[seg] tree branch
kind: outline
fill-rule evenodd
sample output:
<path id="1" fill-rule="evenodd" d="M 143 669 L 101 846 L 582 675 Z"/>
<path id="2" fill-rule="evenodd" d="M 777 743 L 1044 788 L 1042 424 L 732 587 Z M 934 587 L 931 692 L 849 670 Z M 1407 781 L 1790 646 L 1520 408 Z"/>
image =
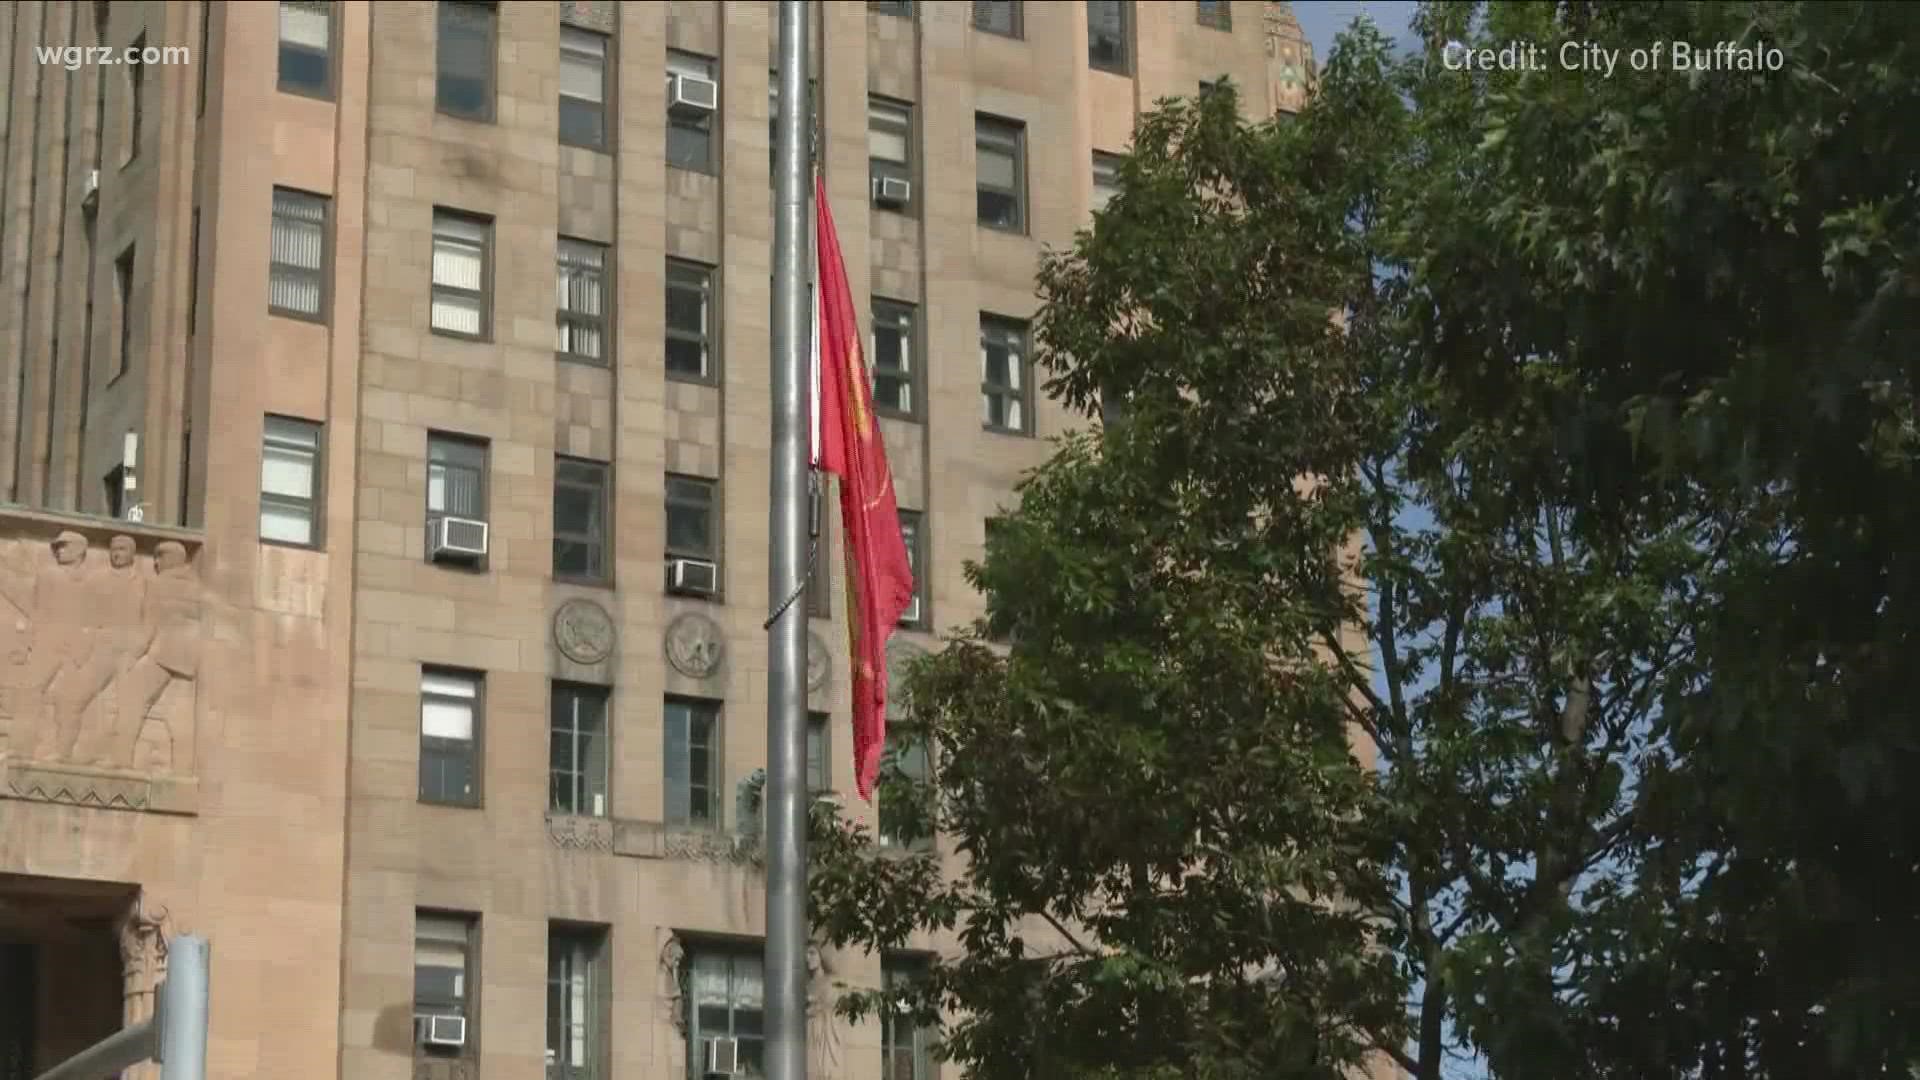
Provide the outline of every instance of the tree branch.
<path id="1" fill-rule="evenodd" d="M 1336 658 L 1351 687 L 1359 691 L 1365 698 L 1373 713 L 1350 705 L 1350 709 L 1356 721 L 1368 735 L 1381 755 L 1391 761 L 1394 757 L 1392 746 L 1379 729 L 1374 719 L 1374 713 L 1385 713 L 1398 722 L 1398 716 L 1390 711 L 1386 702 L 1382 701 L 1367 679 L 1364 672 L 1357 667 L 1335 634 L 1322 630 L 1323 641 Z"/>
<path id="2" fill-rule="evenodd" d="M 1050 925 L 1078 952 L 1084 956 L 1098 958 L 1105 954 L 1092 949 L 1079 940 L 1075 935 L 1066 928 L 1062 922 L 1043 908 L 1036 912 Z"/>

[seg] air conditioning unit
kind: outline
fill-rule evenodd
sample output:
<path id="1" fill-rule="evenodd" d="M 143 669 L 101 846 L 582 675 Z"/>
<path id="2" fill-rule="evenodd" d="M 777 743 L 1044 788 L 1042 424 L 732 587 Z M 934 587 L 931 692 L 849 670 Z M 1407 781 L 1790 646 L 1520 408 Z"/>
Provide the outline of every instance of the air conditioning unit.
<path id="1" fill-rule="evenodd" d="M 719 1037 L 706 1040 L 706 1056 L 704 1076 L 732 1076 L 738 1074 L 738 1041 L 732 1038 Z"/>
<path id="2" fill-rule="evenodd" d="M 899 620 L 901 624 L 918 624 L 921 619 L 921 607 L 920 598 L 916 595 L 908 603 Z"/>
<path id="3" fill-rule="evenodd" d="M 82 207 L 86 210 L 93 210 L 97 205 L 100 186 L 100 169 L 89 169 L 83 182 L 82 191 Z"/>
<path id="4" fill-rule="evenodd" d="M 484 558 L 488 552 L 488 523 L 478 520 L 449 516 L 431 520 L 429 530 L 429 553 L 432 560 L 472 561 Z"/>
<path id="5" fill-rule="evenodd" d="M 421 1015 L 415 1017 L 417 1040 L 425 1046 L 443 1048 L 462 1048 L 466 1041 L 466 1020 L 464 1016 L 450 1015 Z"/>
<path id="6" fill-rule="evenodd" d="M 668 585 L 672 591 L 700 595 L 710 595 L 718 591 L 717 565 L 711 561 L 683 558 L 675 558 L 668 561 Z"/>
<path id="7" fill-rule="evenodd" d="M 872 191 L 872 198 L 877 205 L 893 207 L 905 206 L 911 199 L 911 182 L 906 178 L 883 176 L 873 178 Z"/>
<path id="8" fill-rule="evenodd" d="M 716 112 L 718 105 L 718 87 L 714 80 L 690 74 L 675 74 L 669 87 L 669 111 L 680 115 L 696 115 Z"/>

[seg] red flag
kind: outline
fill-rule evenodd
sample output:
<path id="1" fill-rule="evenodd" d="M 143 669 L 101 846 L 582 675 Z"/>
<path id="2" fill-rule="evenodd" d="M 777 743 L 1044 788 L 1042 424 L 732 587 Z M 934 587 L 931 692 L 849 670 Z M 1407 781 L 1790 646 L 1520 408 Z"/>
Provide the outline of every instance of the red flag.
<path id="1" fill-rule="evenodd" d="M 823 181 L 816 176 L 817 305 L 815 327 L 814 457 L 819 469 L 837 475 L 846 554 L 855 776 L 859 796 L 871 802 L 884 747 L 887 687 L 885 644 L 915 593 L 884 443 L 876 424 L 855 309 Z"/>

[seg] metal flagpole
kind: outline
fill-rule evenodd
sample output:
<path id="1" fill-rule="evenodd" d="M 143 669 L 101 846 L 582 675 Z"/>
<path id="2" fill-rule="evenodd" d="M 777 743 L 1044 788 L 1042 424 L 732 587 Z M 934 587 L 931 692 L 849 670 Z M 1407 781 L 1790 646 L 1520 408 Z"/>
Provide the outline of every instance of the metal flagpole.
<path id="1" fill-rule="evenodd" d="M 770 542 L 770 597 L 774 609 L 769 642 L 768 703 L 768 771 L 765 791 L 767 876 L 765 967 L 766 1013 L 765 1074 L 768 1080 L 806 1080 L 806 806 L 805 801 L 806 605 L 794 602 L 805 583 L 809 504 L 808 471 L 810 419 L 808 379 L 810 342 L 807 229 L 811 174 L 806 47 L 810 2 L 783 0 L 778 6 L 779 110 L 776 137 Z"/>

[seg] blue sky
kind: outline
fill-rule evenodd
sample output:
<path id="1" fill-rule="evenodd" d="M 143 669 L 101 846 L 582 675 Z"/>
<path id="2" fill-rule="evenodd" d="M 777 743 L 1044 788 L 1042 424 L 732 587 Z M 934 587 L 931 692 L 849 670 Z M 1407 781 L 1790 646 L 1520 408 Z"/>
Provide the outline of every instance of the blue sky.
<path id="1" fill-rule="evenodd" d="M 1303 29 L 1313 46 L 1316 59 L 1324 62 L 1337 35 L 1359 17 L 1369 17 L 1380 30 L 1408 49 L 1417 44 L 1410 25 L 1416 6 L 1415 0 L 1294 0 L 1293 6 Z"/>

